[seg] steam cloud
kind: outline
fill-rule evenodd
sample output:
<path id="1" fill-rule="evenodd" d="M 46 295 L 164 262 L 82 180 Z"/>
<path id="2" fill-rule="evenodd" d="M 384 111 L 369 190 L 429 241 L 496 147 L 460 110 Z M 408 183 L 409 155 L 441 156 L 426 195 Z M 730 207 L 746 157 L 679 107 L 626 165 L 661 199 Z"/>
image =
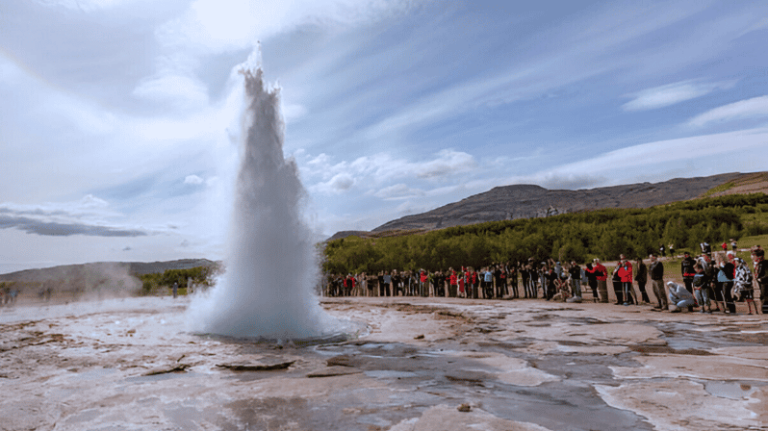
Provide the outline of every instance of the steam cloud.
<path id="1" fill-rule="evenodd" d="M 242 118 L 242 150 L 237 180 L 225 273 L 207 297 L 196 298 L 189 310 L 194 331 L 232 336 L 283 339 L 311 338 L 327 334 L 336 321 L 323 311 L 313 290 L 318 279 L 319 269 L 310 230 L 301 217 L 302 199 L 305 195 L 294 160 L 284 160 L 283 147 L 285 126 L 280 111 L 279 89 L 266 89 L 263 80 L 263 72 L 259 66 L 246 66 L 241 72 L 244 77 L 246 106 Z"/>

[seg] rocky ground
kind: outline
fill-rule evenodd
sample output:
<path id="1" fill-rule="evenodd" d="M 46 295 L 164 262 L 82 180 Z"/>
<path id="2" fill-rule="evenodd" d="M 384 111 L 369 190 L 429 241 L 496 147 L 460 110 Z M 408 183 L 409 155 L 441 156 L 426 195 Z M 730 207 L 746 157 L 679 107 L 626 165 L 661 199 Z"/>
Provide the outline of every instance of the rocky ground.
<path id="1" fill-rule="evenodd" d="M 290 343 L 283 345 L 196 335 L 185 332 L 187 299 L 129 298 L 97 302 L 0 308 L 0 430 L 582 430 L 651 430 L 768 429 L 768 320 L 761 316 L 652 313 L 647 306 L 618 307 L 611 304 L 559 304 L 539 300 L 483 301 L 425 298 L 361 298 L 324 300 L 323 305 L 332 315 L 365 323 L 368 328 L 347 342 L 320 344 Z"/>

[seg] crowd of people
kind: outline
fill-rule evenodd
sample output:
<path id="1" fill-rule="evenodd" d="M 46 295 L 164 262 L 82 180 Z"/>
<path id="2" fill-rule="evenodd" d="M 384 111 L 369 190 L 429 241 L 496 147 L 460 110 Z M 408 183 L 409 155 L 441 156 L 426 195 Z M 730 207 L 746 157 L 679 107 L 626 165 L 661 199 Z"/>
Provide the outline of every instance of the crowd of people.
<path id="1" fill-rule="evenodd" d="M 768 264 L 764 259 L 764 251 L 760 246 L 752 247 L 752 268 L 745 260 L 736 257 L 736 242 L 731 240 L 733 250 L 728 250 L 728 244 L 724 242 L 722 252 L 714 252 L 708 243 L 701 243 L 701 254 L 695 257 L 686 251 L 681 262 L 680 283 L 670 280 L 666 284 L 663 259 L 667 248 L 661 245 L 659 254 L 650 254 L 647 261 L 638 257 L 632 261 L 622 254 L 610 272 L 598 258 L 581 266 L 574 261 L 563 263 L 551 259 L 538 263 L 532 258 L 525 262 L 496 263 L 482 268 L 465 267 L 433 271 L 422 269 L 415 271 L 383 271 L 376 274 L 329 274 L 324 291 L 325 296 L 410 296 L 485 299 L 529 299 L 542 298 L 548 301 L 585 302 L 582 287 L 593 302 L 610 303 L 608 291 L 610 281 L 616 305 L 652 305 L 655 311 L 687 311 L 736 313 L 736 302 L 746 302 L 749 314 L 762 314 L 764 306 L 768 312 L 768 282 Z M 666 279 L 676 278 L 667 274 Z M 655 298 L 653 303 L 648 292 Z"/>

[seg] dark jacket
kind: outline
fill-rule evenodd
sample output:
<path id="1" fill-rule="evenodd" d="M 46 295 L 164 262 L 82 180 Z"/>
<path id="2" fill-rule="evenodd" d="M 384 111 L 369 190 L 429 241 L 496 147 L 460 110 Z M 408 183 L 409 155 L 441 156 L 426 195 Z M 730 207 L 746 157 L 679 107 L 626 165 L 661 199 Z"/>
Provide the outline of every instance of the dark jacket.
<path id="1" fill-rule="evenodd" d="M 650 268 L 650 275 L 652 280 L 662 280 L 663 278 L 664 272 L 664 268 L 662 262 L 658 261 L 651 263 Z"/>
<path id="2" fill-rule="evenodd" d="M 755 278 L 760 285 L 768 285 L 768 263 L 763 258 L 757 265 L 755 271 Z"/>
<path id="3" fill-rule="evenodd" d="M 642 262 L 640 262 L 636 269 L 637 270 L 636 274 L 634 278 L 639 284 L 643 284 L 647 283 L 647 269 L 646 265 Z"/>
<path id="4" fill-rule="evenodd" d="M 684 279 L 692 279 L 696 274 L 694 269 L 695 261 L 689 256 L 684 258 L 681 264 L 681 274 Z"/>

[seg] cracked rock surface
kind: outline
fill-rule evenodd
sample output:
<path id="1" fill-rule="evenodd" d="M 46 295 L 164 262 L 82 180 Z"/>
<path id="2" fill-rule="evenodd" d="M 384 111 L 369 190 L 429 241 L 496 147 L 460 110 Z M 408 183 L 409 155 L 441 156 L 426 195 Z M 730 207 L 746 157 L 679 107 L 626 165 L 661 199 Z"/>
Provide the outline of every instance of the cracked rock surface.
<path id="1" fill-rule="evenodd" d="M 322 305 L 331 315 L 367 324 L 369 331 L 347 342 L 309 345 L 260 342 L 195 335 L 185 330 L 187 299 L 153 298 L 128 298 L 78 304 L 0 308 L 0 430 L 394 430 L 648 430 L 764 429 L 768 428 L 768 323 L 760 316 L 651 313 L 647 307 L 617 307 L 610 304 L 559 304 L 536 300 L 492 301 L 424 298 L 350 298 L 324 299 Z"/>

